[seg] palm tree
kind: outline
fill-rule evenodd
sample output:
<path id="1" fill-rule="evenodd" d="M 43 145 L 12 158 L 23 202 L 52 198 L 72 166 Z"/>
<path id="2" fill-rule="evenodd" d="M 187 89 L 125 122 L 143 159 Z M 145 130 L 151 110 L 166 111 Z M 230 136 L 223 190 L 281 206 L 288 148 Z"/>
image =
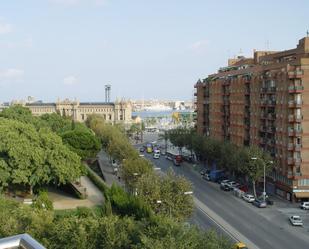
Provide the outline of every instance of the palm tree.
<path id="1" fill-rule="evenodd" d="M 169 139 L 169 135 L 168 131 L 165 130 L 164 133 L 160 133 L 158 137 L 159 142 L 160 141 L 163 141 L 164 139 L 165 145 L 165 153 L 167 150 L 167 142 Z"/>

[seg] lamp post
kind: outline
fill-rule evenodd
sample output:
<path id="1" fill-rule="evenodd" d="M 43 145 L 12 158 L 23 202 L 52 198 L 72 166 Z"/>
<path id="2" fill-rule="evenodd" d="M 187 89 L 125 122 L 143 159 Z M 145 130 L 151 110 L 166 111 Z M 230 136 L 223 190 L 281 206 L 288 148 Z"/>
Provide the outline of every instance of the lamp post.
<path id="1" fill-rule="evenodd" d="M 187 191 L 182 193 L 184 194 L 182 195 L 192 195 L 193 193 L 193 191 Z M 171 215 L 172 209 L 171 205 L 169 205 L 169 216 L 171 219 Z M 157 205 L 158 204 L 162 204 L 163 201 L 161 200 L 156 200 Z M 166 204 L 168 204 L 167 201 Z"/>
<path id="2" fill-rule="evenodd" d="M 265 167 L 266 169 L 265 165 L 266 167 L 264 160 L 261 159 L 256 157 L 253 157 L 250 159 L 255 160 L 260 160 L 262 162 L 263 166 L 263 200 L 265 203 L 266 195 L 266 172 L 264 171 L 266 171 Z M 274 161 L 270 161 L 268 162 L 272 164 L 273 162 Z"/>

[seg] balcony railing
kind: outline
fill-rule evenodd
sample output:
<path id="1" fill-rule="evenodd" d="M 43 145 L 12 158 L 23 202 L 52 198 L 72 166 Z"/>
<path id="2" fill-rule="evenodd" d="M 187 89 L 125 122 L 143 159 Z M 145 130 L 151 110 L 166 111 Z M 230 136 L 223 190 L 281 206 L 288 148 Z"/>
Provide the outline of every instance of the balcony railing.
<path id="1" fill-rule="evenodd" d="M 290 100 L 288 103 L 289 108 L 300 108 L 302 105 L 302 101 L 300 100 Z"/>
<path id="2" fill-rule="evenodd" d="M 288 165 L 293 165 L 294 164 L 294 160 L 293 157 L 288 157 L 287 161 L 288 163 Z"/>
<path id="3" fill-rule="evenodd" d="M 290 93 L 299 92 L 303 91 L 304 89 L 305 88 L 301 85 L 295 85 L 297 86 L 293 85 L 291 86 L 289 86 L 288 89 Z"/>
<path id="4" fill-rule="evenodd" d="M 291 122 L 301 122 L 302 118 L 302 115 L 298 115 L 290 114 L 288 117 L 288 121 Z"/>
<path id="5" fill-rule="evenodd" d="M 293 71 L 289 71 L 288 73 L 288 77 L 291 79 L 296 78 L 301 78 L 303 74 L 303 71 L 301 70 L 297 70 Z"/>

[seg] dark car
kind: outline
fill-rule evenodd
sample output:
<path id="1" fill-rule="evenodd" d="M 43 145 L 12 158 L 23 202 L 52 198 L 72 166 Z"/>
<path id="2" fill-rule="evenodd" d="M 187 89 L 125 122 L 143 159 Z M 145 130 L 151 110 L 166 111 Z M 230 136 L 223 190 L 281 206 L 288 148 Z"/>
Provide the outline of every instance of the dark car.
<path id="1" fill-rule="evenodd" d="M 200 173 L 202 176 L 206 174 L 209 174 L 210 172 L 210 170 L 206 169 L 202 169 L 200 172 Z"/>
<path id="2" fill-rule="evenodd" d="M 225 184 L 221 184 L 220 187 L 221 190 L 226 191 L 230 191 L 231 190 L 229 186 Z"/>
<path id="3" fill-rule="evenodd" d="M 144 152 L 145 150 L 145 148 L 144 147 L 140 147 L 139 150 L 140 152 Z"/>
<path id="4" fill-rule="evenodd" d="M 252 204 L 257 207 L 262 208 L 266 208 L 267 204 L 266 202 L 265 202 L 257 199 L 253 201 Z"/>

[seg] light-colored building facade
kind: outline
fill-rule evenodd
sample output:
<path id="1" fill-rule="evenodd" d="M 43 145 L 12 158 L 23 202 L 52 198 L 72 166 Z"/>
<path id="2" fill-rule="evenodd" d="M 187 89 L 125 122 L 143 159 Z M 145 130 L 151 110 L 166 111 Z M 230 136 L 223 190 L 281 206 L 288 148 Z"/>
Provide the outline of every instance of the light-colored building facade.
<path id="1" fill-rule="evenodd" d="M 107 122 L 115 123 L 119 123 L 130 124 L 132 121 L 132 106 L 130 101 L 126 101 L 122 100 L 111 103 L 99 102 L 86 102 L 72 101 L 65 99 L 67 100 L 60 101 L 60 100 L 54 103 L 32 102 L 33 103 L 18 103 L 30 109 L 34 116 L 39 116 L 45 114 L 58 113 L 62 116 L 72 117 L 74 121 L 82 122 L 86 121 L 88 115 L 95 114 L 101 115 Z M 2 109 L 9 107 L 7 106 L 2 106 Z"/>
<path id="2" fill-rule="evenodd" d="M 309 199 L 309 36 L 300 40 L 296 48 L 279 52 L 269 51 L 255 51 L 253 58 L 240 57 L 229 61 L 228 67 L 220 68 L 217 73 L 210 75 L 202 81 L 198 81 L 195 86 L 196 90 L 195 96 L 196 102 L 197 120 L 196 124 L 198 133 L 210 136 L 219 140 L 227 140 L 239 146 L 257 145 L 270 153 L 278 163 L 276 170 L 269 175 L 267 187 L 268 192 L 273 192 L 289 200 Z"/>

